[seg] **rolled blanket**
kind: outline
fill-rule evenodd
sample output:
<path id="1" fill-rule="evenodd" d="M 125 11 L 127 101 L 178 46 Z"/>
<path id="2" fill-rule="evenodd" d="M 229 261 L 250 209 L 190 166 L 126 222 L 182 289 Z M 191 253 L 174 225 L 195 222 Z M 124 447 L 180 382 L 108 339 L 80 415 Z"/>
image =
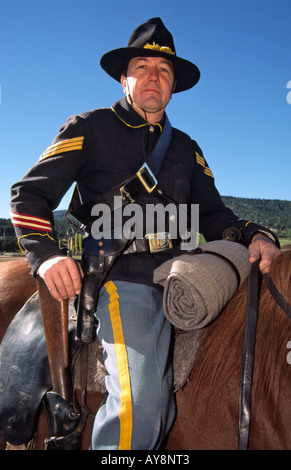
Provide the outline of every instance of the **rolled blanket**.
<path id="1" fill-rule="evenodd" d="M 154 283 L 164 286 L 163 302 L 165 315 L 173 325 L 182 330 L 190 330 L 203 328 L 217 316 L 232 297 L 241 283 L 245 280 L 250 271 L 249 254 L 247 248 L 240 244 L 225 240 L 220 240 L 202 244 L 199 248 L 203 251 L 199 254 L 185 254 L 166 262 L 154 271 Z M 238 272 L 240 278 L 238 284 Z"/>

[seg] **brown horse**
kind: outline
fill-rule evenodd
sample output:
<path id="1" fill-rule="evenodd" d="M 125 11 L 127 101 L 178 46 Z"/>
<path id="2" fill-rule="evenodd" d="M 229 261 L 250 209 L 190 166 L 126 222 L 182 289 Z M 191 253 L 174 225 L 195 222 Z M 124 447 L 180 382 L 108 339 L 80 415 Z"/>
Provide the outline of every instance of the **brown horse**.
<path id="1" fill-rule="evenodd" d="M 223 449 L 238 449 L 239 388 L 247 293 L 247 280 L 217 319 L 205 330 L 196 362 L 187 385 L 176 393 L 177 409 L 177 416 L 166 445 L 166 450 Z M 291 321 L 272 297 L 263 279 L 260 298 L 252 396 L 252 407 L 249 449 L 291 449 L 291 390 L 290 386 L 291 374 L 291 360 L 288 361 L 288 344 L 291 339 Z M 290 285 L 291 281 L 291 252 L 286 251 L 273 262 L 271 276 L 278 290 L 290 305 L 291 299 Z M 17 274 L 18 288 L 14 292 L 13 298 L 5 300 L 15 314 L 18 307 L 13 309 L 12 301 L 17 302 L 18 295 L 23 295 L 24 277 L 28 277 L 28 271 L 23 276 L 14 263 L 13 270 Z M 35 449 L 44 449 L 43 441 L 48 432 L 45 416 L 42 411 L 37 429 Z M 98 408 L 102 395 L 89 393 L 87 403 L 94 413 Z M 83 448 L 88 450 L 90 439 L 90 430 L 87 426 L 83 438 Z M 4 278 L 0 267 L 0 290 L 8 292 L 6 283 L 8 278 Z M 9 273 L 8 262 L 4 275 Z M 31 293 L 27 288 L 27 299 Z M 1 324 L 2 336 L 5 331 Z"/>
<path id="2" fill-rule="evenodd" d="M 188 385 L 177 394 L 177 419 L 168 440 L 167 449 L 238 449 L 239 388 L 247 293 L 247 282 L 245 282 L 217 320 L 208 328 Z M 287 360 L 288 351 L 287 346 L 291 338 L 291 321 L 274 300 L 263 281 L 260 299 L 257 332 L 252 397 L 252 408 L 249 449 L 291 449 L 291 431 L 290 427 L 291 413 L 291 364 Z M 291 252 L 286 251 L 272 263 L 271 277 L 277 288 L 289 304 L 291 300 Z"/>
<path id="3" fill-rule="evenodd" d="M 0 330 L 0 343 L 10 323 L 16 314 L 28 299 L 37 289 L 35 280 L 30 273 L 30 269 L 26 259 L 22 258 L 11 261 L 7 261 L 0 264 L 0 317 L 1 321 Z M 0 449 L 4 448 L 5 444 L 0 437 Z"/>
<path id="4" fill-rule="evenodd" d="M 30 273 L 30 266 L 25 258 L 8 261 L 0 263 L 0 316 L 1 320 L 0 335 L 0 343 L 8 326 L 16 314 L 22 307 L 24 304 L 37 289 L 35 278 Z"/>

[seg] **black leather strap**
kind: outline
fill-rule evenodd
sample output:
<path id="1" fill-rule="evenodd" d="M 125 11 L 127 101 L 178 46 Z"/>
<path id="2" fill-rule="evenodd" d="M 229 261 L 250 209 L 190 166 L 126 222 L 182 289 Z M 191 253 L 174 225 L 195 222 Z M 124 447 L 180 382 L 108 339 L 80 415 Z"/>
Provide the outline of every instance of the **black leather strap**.
<path id="1" fill-rule="evenodd" d="M 258 307 L 261 277 L 259 269 L 259 265 L 260 259 L 252 264 L 248 285 L 248 294 L 244 337 L 242 359 L 240 386 L 239 409 L 239 439 L 238 450 L 248 450 L 250 428 L 251 414 L 251 399 L 253 375 L 255 349 L 258 312 Z"/>
<path id="2" fill-rule="evenodd" d="M 266 274 L 265 277 L 265 281 L 268 289 L 275 300 L 283 311 L 287 314 L 290 319 L 291 317 L 291 306 L 284 298 L 280 293 L 274 283 L 270 275 L 271 274 Z"/>

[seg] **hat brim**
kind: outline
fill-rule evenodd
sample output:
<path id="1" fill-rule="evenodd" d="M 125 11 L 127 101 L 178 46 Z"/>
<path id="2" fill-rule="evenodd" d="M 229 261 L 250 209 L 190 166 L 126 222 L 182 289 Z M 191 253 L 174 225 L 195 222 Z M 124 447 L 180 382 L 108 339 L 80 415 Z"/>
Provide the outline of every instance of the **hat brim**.
<path id="1" fill-rule="evenodd" d="M 110 51 L 102 56 L 100 62 L 101 67 L 113 78 L 119 82 L 122 74 L 126 72 L 125 68 L 130 60 L 135 57 L 149 56 L 154 57 L 164 57 L 169 60 L 174 64 L 175 73 L 175 77 L 177 81 L 177 85 L 174 93 L 185 91 L 196 85 L 200 78 L 200 71 L 196 65 L 189 61 L 170 54 L 155 50 L 139 48 L 128 47 L 126 48 L 121 48 Z"/>

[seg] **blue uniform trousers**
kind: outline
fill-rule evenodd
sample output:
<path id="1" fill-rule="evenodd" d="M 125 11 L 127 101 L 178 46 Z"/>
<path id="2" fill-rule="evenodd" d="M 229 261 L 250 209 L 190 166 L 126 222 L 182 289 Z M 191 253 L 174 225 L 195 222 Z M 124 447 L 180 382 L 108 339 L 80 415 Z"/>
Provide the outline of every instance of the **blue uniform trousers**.
<path id="1" fill-rule="evenodd" d="M 173 394 L 173 385 L 172 362 L 170 353 L 171 333 L 172 329 L 170 324 L 163 314 L 162 294 L 159 290 L 145 285 L 121 281 L 110 281 L 105 284 L 100 293 L 96 315 L 98 320 L 97 334 L 104 348 L 104 359 L 107 373 L 105 379 L 106 387 L 108 394 L 106 401 L 99 409 L 95 419 L 92 435 L 92 450 L 145 450 L 158 449 L 173 422 L 175 414 L 175 406 Z"/>

